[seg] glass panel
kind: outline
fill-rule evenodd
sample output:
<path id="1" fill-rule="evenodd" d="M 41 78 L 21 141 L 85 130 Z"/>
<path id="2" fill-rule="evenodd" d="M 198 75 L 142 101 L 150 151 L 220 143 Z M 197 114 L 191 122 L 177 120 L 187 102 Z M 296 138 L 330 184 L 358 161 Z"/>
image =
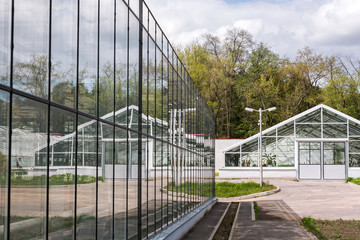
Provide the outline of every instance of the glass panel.
<path id="1" fill-rule="evenodd" d="M 295 150 L 294 139 L 289 137 L 278 137 L 278 152 L 295 152 Z"/>
<path id="2" fill-rule="evenodd" d="M 99 110 L 99 116 L 102 117 L 108 114 L 107 119 L 112 122 L 114 121 L 112 112 L 114 111 L 114 72 L 115 68 L 114 63 L 114 52 L 115 48 L 114 43 L 114 0 L 101 0 L 100 3 L 100 24 L 101 32 L 100 30 L 99 55 Z"/>
<path id="3" fill-rule="evenodd" d="M 346 138 L 347 136 L 347 124 L 324 124 L 323 127 L 323 137 L 326 138 Z"/>
<path id="4" fill-rule="evenodd" d="M 128 30 L 128 9 L 125 4 L 121 1 L 117 1 L 116 4 L 116 57 L 115 86 L 115 105 L 116 115 L 117 115 L 115 120 L 117 124 L 127 125 L 127 112 L 123 112 L 126 108 L 128 104 L 127 97 L 127 60 Z"/>
<path id="5" fill-rule="evenodd" d="M 336 114 L 332 112 L 325 109 L 323 109 L 323 122 L 326 123 L 332 123 L 341 122 L 346 123 L 347 121 L 347 119 Z"/>
<path id="6" fill-rule="evenodd" d="M 242 152 L 253 152 L 258 151 L 258 140 L 257 138 L 253 140 L 252 140 L 249 142 L 242 144 Z"/>
<path id="7" fill-rule="evenodd" d="M 79 101 L 78 106 L 79 110 L 85 112 L 89 114 L 96 115 L 97 105 L 97 95 L 96 97 L 97 89 L 97 51 L 98 43 L 97 45 L 98 37 L 98 0 L 80 0 L 80 17 L 79 42 L 81 43 L 79 46 L 79 88 L 78 92 L 79 94 L 78 99 Z"/>
<path id="8" fill-rule="evenodd" d="M 132 154 L 127 151 L 127 146 L 131 145 L 131 143 L 127 144 L 126 138 L 123 138 L 126 134 L 127 131 L 116 127 L 115 132 L 115 167 L 114 171 L 115 191 L 115 197 L 114 201 L 115 209 L 114 208 L 115 214 L 115 230 L 115 239 L 126 239 L 126 235 L 128 234 L 129 238 L 137 231 L 135 221 L 137 221 L 137 217 L 134 221 L 134 212 L 138 213 L 133 209 L 137 207 L 137 181 L 129 181 L 128 188 L 129 186 L 128 193 L 126 191 L 128 176 L 136 178 L 136 176 L 132 176 L 133 169 L 133 165 L 127 165 L 129 158 L 126 158 L 127 154 Z M 130 232 L 126 233 L 126 226 L 127 222 L 126 215 L 126 202 L 127 194 L 132 196 L 129 197 L 128 210 L 129 231 Z M 109 164 L 108 167 L 113 168 Z M 112 173 L 109 175 L 112 176 Z"/>
<path id="9" fill-rule="evenodd" d="M 76 117 L 75 114 L 53 107 L 50 110 L 50 133 L 53 137 L 50 142 L 50 157 L 51 171 L 49 191 L 49 239 L 55 239 L 74 238 L 74 223 L 75 175 L 75 133 L 76 125 L 75 121 Z"/>
<path id="10" fill-rule="evenodd" d="M 96 239 L 96 223 L 95 219 L 96 215 L 96 177 L 97 155 L 97 122 L 88 118 L 79 115 L 78 120 L 78 134 L 77 139 L 78 143 L 77 162 L 77 215 L 76 219 L 77 229 L 77 239 Z"/>
<path id="11" fill-rule="evenodd" d="M 10 80 L 9 76 L 10 64 L 10 34 L 11 36 L 10 29 L 10 22 L 11 20 L 10 15 L 11 5 L 11 1 L 5 0 L 1 0 L 0 3 L 0 84 L 9 85 Z"/>
<path id="12" fill-rule="evenodd" d="M 321 155 L 320 150 L 320 143 L 316 142 L 300 142 L 299 145 L 299 160 L 300 164 L 305 164 L 309 165 L 313 164 L 317 165 L 320 164 L 320 159 Z"/>
<path id="13" fill-rule="evenodd" d="M 129 97 L 128 95 L 129 102 L 129 106 L 135 106 L 136 110 L 139 105 L 139 78 L 138 74 L 139 68 L 139 24 L 137 20 L 134 15 L 130 14 L 129 19 L 129 75 L 128 84 L 129 90 L 128 88 Z M 138 124 L 131 124 L 130 128 L 138 130 Z M 138 117 L 134 117 L 131 119 L 133 123 L 138 123 Z"/>
<path id="14" fill-rule="evenodd" d="M 114 156 L 114 146 L 113 148 L 114 140 L 113 142 L 114 127 L 101 122 L 99 132 L 99 149 L 98 162 L 99 166 L 98 173 L 98 236 L 101 236 L 105 239 L 111 239 L 113 235 L 113 188 Z"/>
<path id="15" fill-rule="evenodd" d="M 135 15 L 135 16 L 139 16 L 139 1 L 137 0 L 129 0 L 129 4 L 131 9 Z"/>
<path id="16" fill-rule="evenodd" d="M 225 154 L 225 167 L 230 167 L 239 166 L 239 164 L 240 154 Z"/>
<path id="17" fill-rule="evenodd" d="M 277 166 L 280 167 L 294 167 L 295 163 L 294 154 L 294 152 L 290 152 L 292 153 L 278 153 L 277 156 Z"/>
<path id="18" fill-rule="evenodd" d="M 360 167 L 360 154 L 349 154 L 349 167 Z"/>
<path id="19" fill-rule="evenodd" d="M 360 136 L 360 124 L 355 123 L 351 121 L 349 121 L 349 135 L 352 136 Z"/>
<path id="20" fill-rule="evenodd" d="M 276 158 L 277 160 L 277 154 L 275 153 L 263 153 L 262 158 L 262 162 L 263 166 L 268 167 L 276 167 L 277 165 Z"/>
<path id="21" fill-rule="evenodd" d="M 352 153 L 360 153 L 360 141 L 349 141 L 349 152 Z"/>
<path id="22" fill-rule="evenodd" d="M 336 165 L 340 164 L 341 165 L 345 164 L 345 143 L 325 143 L 323 144 L 324 152 L 324 164 L 331 165 Z"/>
<path id="23" fill-rule="evenodd" d="M 259 159 L 258 158 L 258 154 L 250 153 L 242 153 L 241 156 L 241 167 L 257 167 Z"/>
<path id="24" fill-rule="evenodd" d="M 240 152 L 240 146 L 236 147 L 235 148 L 228 151 L 229 152 Z"/>
<path id="25" fill-rule="evenodd" d="M 30 227 L 23 226 L 16 229 L 11 229 L 16 225 L 10 224 L 10 237 L 13 239 L 29 239 L 35 237 L 39 237 L 45 239 L 46 225 L 46 182 L 47 176 L 46 171 L 46 164 L 42 167 L 37 168 L 35 164 L 40 149 L 44 150 L 43 159 L 47 159 L 46 151 L 47 149 L 47 105 L 15 95 L 13 95 L 13 108 L 18 110 L 13 112 L 12 123 L 12 131 L 11 168 L 11 185 L 16 187 L 12 188 L 11 195 L 11 213 L 10 222 L 19 221 L 23 221 L 27 219 L 37 219 L 36 223 Z M 31 185 L 34 187 L 28 188 L 27 185 Z M 27 204 L 23 204 L 25 200 Z"/>
<path id="26" fill-rule="evenodd" d="M 51 55 L 52 59 L 51 84 L 51 100 L 58 103 L 74 108 L 75 108 L 76 94 L 76 71 L 77 31 L 77 0 L 52 0 L 52 42 Z"/>
<path id="27" fill-rule="evenodd" d="M 47 98 L 48 94 L 48 56 L 49 28 L 49 1 L 45 0 L 18 0 L 15 2 L 14 31 L 14 70 L 13 75 L 14 87 L 30 94 L 44 98 Z"/>
<path id="28" fill-rule="evenodd" d="M 263 137 L 262 142 L 262 148 L 263 152 L 272 152 L 276 151 L 276 137 Z"/>
<path id="29" fill-rule="evenodd" d="M 296 127 L 296 134 L 297 138 L 321 138 L 321 125 L 319 124 L 297 124 Z"/>
<path id="30" fill-rule="evenodd" d="M 7 194 L 8 190 L 8 168 L 9 162 L 8 158 L 9 150 L 9 94 L 5 92 L 0 90 L 0 187 L 0 228 L 6 229 L 7 225 L 7 210 L 8 198 Z M 6 239 L 5 231 L 0 231 L 0 239 Z"/>
<path id="31" fill-rule="evenodd" d="M 296 119 L 296 123 L 320 123 L 321 121 L 321 110 L 320 108 L 298 119 Z"/>
<path id="32" fill-rule="evenodd" d="M 278 128 L 277 131 L 278 131 L 277 135 L 280 136 L 293 136 L 294 134 L 294 123 L 292 120 L 292 122 Z"/>

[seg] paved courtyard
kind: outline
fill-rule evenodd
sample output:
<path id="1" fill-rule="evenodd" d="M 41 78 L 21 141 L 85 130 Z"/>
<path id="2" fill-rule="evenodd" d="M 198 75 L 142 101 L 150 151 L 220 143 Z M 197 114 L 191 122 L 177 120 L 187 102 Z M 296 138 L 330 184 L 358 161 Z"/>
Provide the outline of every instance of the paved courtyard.
<path id="1" fill-rule="evenodd" d="M 360 220 L 360 186 L 343 182 L 345 181 L 313 181 L 307 180 L 297 181 L 274 179 L 264 179 L 272 184 L 281 188 L 281 192 L 269 196 L 244 200 L 243 201 L 283 200 L 293 211 L 301 217 L 305 217 L 310 216 L 314 218 L 328 219 L 332 220 L 341 218 L 345 220 L 355 219 Z M 218 179 L 215 181 L 225 181 L 236 182 L 247 181 L 247 179 L 235 180 Z"/>

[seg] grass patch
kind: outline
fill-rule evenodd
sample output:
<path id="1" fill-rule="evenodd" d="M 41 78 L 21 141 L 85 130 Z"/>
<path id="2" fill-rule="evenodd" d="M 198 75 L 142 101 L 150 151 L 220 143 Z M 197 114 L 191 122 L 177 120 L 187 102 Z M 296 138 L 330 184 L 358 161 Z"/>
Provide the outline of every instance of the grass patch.
<path id="1" fill-rule="evenodd" d="M 355 184 L 360 185 L 360 177 L 355 179 L 351 177 L 349 177 L 345 179 L 346 184 L 347 183 L 350 182 Z"/>
<path id="2" fill-rule="evenodd" d="M 301 220 L 302 225 L 309 231 L 313 233 L 319 240 L 341 239 L 354 240 L 358 240 L 360 235 L 360 221 L 356 220 L 341 220 L 343 219 L 335 220 L 325 220 L 315 219 L 308 217 L 306 217 Z"/>
<path id="3" fill-rule="evenodd" d="M 46 175 L 36 176 L 28 176 L 19 175 L 15 176 L 11 176 L 11 185 L 26 186 L 37 186 L 46 185 L 47 176 Z M 49 179 L 49 184 L 52 185 L 70 185 L 75 183 L 75 175 L 70 173 L 65 173 L 67 174 L 62 174 L 52 175 Z M 77 184 L 83 184 L 92 183 L 96 182 L 96 178 L 92 176 L 86 175 L 78 175 L 77 178 Z M 99 181 L 104 182 L 105 180 L 102 176 L 98 177 Z M 5 178 L 2 182 L 0 178 L 0 182 L 5 185 Z"/>
<path id="4" fill-rule="evenodd" d="M 226 198 L 240 196 L 248 195 L 250 194 L 262 192 L 271 190 L 276 189 L 276 187 L 272 185 L 265 183 L 264 182 L 263 187 L 260 187 L 260 184 L 253 182 L 232 183 L 228 182 L 219 182 L 215 184 L 215 192 L 217 197 Z"/>
<path id="5" fill-rule="evenodd" d="M 174 183 L 168 183 L 170 184 L 164 187 L 164 188 L 172 192 L 183 193 L 185 193 L 191 195 L 203 196 L 208 197 L 212 197 L 212 188 L 213 184 L 211 183 L 204 183 L 188 182 L 184 182 L 186 183 L 182 183 L 176 186 Z"/>
<path id="6" fill-rule="evenodd" d="M 256 201 L 253 202 L 255 216 L 255 220 L 258 220 L 258 215 L 259 209 Z"/>

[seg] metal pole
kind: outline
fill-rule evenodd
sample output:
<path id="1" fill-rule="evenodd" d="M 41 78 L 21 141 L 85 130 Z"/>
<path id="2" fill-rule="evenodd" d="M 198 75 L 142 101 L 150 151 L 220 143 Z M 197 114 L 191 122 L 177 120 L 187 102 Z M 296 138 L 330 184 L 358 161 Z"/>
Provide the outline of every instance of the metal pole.
<path id="1" fill-rule="evenodd" d="M 260 117 L 259 121 L 260 127 L 260 134 L 259 151 L 259 156 L 260 160 L 259 158 L 260 170 L 260 185 L 262 188 L 263 184 L 263 174 L 262 153 L 262 110 L 260 107 L 259 111 Z"/>

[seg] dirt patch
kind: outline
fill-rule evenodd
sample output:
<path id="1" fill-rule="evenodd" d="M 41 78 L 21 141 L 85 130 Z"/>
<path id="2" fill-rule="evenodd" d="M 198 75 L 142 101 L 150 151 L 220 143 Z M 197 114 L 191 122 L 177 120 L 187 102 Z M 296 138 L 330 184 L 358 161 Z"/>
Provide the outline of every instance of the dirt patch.
<path id="1" fill-rule="evenodd" d="M 303 225 L 310 231 L 316 235 L 320 240 L 334 239 L 358 240 L 360 235 L 360 221 L 358 220 L 317 220 L 310 218 L 304 218 L 302 221 Z"/>
<path id="2" fill-rule="evenodd" d="M 224 218 L 215 235 L 213 239 L 216 240 L 227 240 L 229 237 L 232 227 L 236 213 L 239 203 L 237 202 L 232 202 Z"/>

